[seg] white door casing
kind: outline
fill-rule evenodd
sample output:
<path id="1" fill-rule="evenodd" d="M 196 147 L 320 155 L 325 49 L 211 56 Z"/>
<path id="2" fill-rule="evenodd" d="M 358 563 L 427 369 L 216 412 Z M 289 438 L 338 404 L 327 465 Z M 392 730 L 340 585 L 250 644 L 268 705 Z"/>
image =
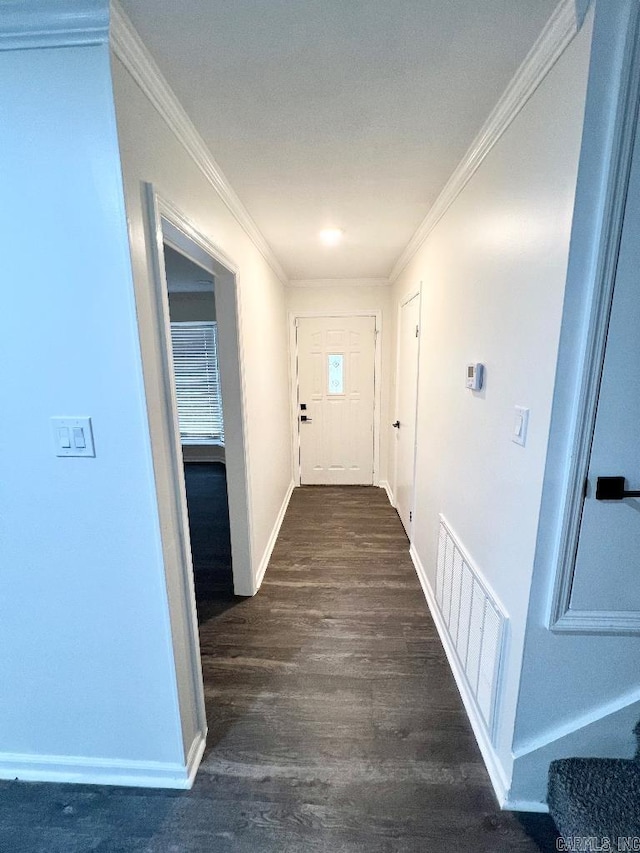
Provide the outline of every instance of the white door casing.
<path id="1" fill-rule="evenodd" d="M 408 537 L 411 541 L 411 531 L 414 495 L 416 419 L 417 411 L 419 341 L 420 295 L 416 293 L 400 305 L 398 328 L 398 350 L 396 384 L 395 459 L 395 501 L 397 510 Z"/>
<path id="2" fill-rule="evenodd" d="M 297 398 L 300 480 L 302 485 L 372 485 L 374 476 L 374 410 L 375 388 L 376 316 L 343 316 L 339 317 L 297 317 L 296 322 Z"/>

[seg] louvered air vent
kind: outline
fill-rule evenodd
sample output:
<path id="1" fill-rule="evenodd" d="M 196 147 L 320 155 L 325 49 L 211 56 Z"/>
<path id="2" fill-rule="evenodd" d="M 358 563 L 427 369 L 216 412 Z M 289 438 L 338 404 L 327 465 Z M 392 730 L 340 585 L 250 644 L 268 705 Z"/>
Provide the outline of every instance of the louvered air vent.
<path id="1" fill-rule="evenodd" d="M 436 601 L 470 690 L 492 739 L 495 731 L 496 701 L 507 620 L 504 612 L 454 537 L 442 515 L 440 522 L 436 585 Z"/>

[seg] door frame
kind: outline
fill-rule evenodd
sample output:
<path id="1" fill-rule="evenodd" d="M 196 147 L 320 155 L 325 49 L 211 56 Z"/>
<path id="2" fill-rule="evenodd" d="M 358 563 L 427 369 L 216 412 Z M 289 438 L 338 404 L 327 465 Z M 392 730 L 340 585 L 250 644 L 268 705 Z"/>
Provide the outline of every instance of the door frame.
<path id="1" fill-rule="evenodd" d="M 417 439 L 418 404 L 420 381 L 420 354 L 422 335 L 422 304 L 423 282 L 422 279 L 416 288 L 407 292 L 399 301 L 396 322 L 395 384 L 394 407 L 394 420 L 397 419 L 399 399 L 400 353 L 401 309 L 417 296 L 419 309 L 417 366 L 416 377 L 414 440 L 412 476 L 412 504 L 415 510 Z M 391 491 L 391 505 L 397 510 L 397 446 L 397 439 L 394 443 L 393 458 L 393 485 Z M 413 544 L 413 533 L 415 520 L 412 516 L 408 537 L 410 544 Z"/>
<path id="2" fill-rule="evenodd" d="M 162 552 L 159 556 L 164 566 L 168 608 L 177 678 L 177 701 L 184 735 L 193 727 L 198 734 L 186 759 L 193 777 L 204 750 L 207 726 L 193 570 L 171 345 L 169 305 L 164 256 L 165 241 L 202 266 L 202 254 L 210 259 L 219 285 L 216 296 L 220 325 L 219 350 L 226 364 L 220 363 L 225 420 L 235 437 L 226 441 L 226 469 L 232 471 L 229 505 L 233 561 L 234 587 L 239 594 L 252 595 L 255 591 L 251 560 L 250 496 L 245 437 L 244 383 L 242 374 L 241 327 L 237 288 L 237 269 L 218 247 L 169 201 L 158 194 L 152 184 L 144 184 L 146 248 L 150 274 L 149 283 L 139 298 L 145 301 L 150 322 L 140 326 L 142 361 L 148 409 L 154 413 L 149 423 Z"/>
<path id="3" fill-rule="evenodd" d="M 243 360 L 241 348 L 241 316 L 238 303 L 237 268 L 231 259 L 170 202 L 158 194 L 152 185 L 146 184 L 147 202 L 153 234 L 151 249 L 154 284 L 154 302 L 162 363 L 163 415 L 171 446 L 171 469 L 174 498 L 179 503 L 181 523 L 181 549 L 183 557 L 183 570 L 192 575 L 189 529 L 173 367 L 167 282 L 164 264 L 164 242 L 170 245 L 199 265 L 203 265 L 199 252 L 211 259 L 215 278 L 215 292 L 224 421 L 228 429 L 225 433 L 225 463 L 227 470 L 230 528 L 234 590 L 237 595 L 252 595 L 256 592 L 251 561 L 251 528 L 249 512 L 250 503 L 244 391 Z"/>
<path id="4" fill-rule="evenodd" d="M 536 550 L 536 563 L 549 560 L 553 566 L 546 624 L 555 633 L 610 634 L 640 634 L 640 613 L 628 611 L 578 611 L 570 607 L 582 513 L 605 351 L 638 117 L 638 101 L 640 97 L 640 6 L 634 2 L 621 2 L 615 6 L 597 7 L 575 209 L 548 452 Z"/>
<path id="5" fill-rule="evenodd" d="M 298 409 L 298 360 L 296 326 L 296 320 L 304 318 L 330 318 L 373 317 L 375 321 L 374 368 L 374 413 L 373 436 L 373 486 L 379 486 L 380 456 L 382 361 L 382 312 L 379 308 L 370 310 L 320 311 L 288 311 L 290 367 L 290 397 L 292 432 L 292 446 L 291 451 L 293 478 L 295 486 L 301 486 L 300 451 Z"/>

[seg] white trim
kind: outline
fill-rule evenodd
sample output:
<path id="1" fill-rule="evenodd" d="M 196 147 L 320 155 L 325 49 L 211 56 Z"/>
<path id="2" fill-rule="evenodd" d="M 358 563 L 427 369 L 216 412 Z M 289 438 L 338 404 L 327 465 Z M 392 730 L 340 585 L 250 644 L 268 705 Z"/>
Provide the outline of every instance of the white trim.
<path id="1" fill-rule="evenodd" d="M 543 814 L 549 814 L 549 807 L 547 803 L 523 799 L 511 799 L 507 793 L 507 797 L 501 805 L 501 809 L 507 811 L 514 811 L 531 812 Z"/>
<path id="2" fill-rule="evenodd" d="M 183 642 L 175 633 L 184 626 L 190 667 L 191 695 L 186 697 L 179 689 L 176 680 L 176 699 L 182 727 L 190 715 L 195 719 L 199 732 L 206 733 L 207 727 L 194 583 L 186 494 L 183 470 L 175 384 L 173 380 L 173 369 L 167 282 L 164 266 L 162 220 L 164 205 L 151 184 L 145 184 L 151 264 L 151 297 L 154 310 L 154 332 L 157 343 L 163 394 L 161 399 L 163 426 L 169 442 L 168 452 L 172 485 L 172 516 L 178 529 L 174 533 L 179 556 L 179 599 L 175 604 L 167 586 L 174 653 L 176 644 Z M 166 546 L 163 535 L 163 551 Z"/>
<path id="3" fill-rule="evenodd" d="M 584 714 L 574 718 L 569 722 L 556 725 L 546 730 L 536 737 L 522 742 L 513 751 L 514 759 L 519 759 L 526 755 L 534 752 L 560 739 L 568 736 L 596 722 L 612 715 L 632 705 L 640 703 L 640 689 L 636 689 L 600 706 L 591 710 Z"/>
<path id="4" fill-rule="evenodd" d="M 378 486 L 385 490 L 389 501 L 390 505 L 395 508 L 395 499 L 390 483 L 386 480 L 380 480 Z"/>
<path id="5" fill-rule="evenodd" d="M 186 764 L 163 762 L 129 761 L 78 756 L 40 755 L 5 753 L 0 755 L 0 778 L 4 779 L 45 782 L 113 785 L 156 788 L 191 789 L 205 746 L 205 738 L 199 733 L 192 744 Z"/>
<path id="6" fill-rule="evenodd" d="M 640 634 L 640 611 L 580 611 L 572 610 L 567 606 L 566 611 L 552 624 L 551 629 L 556 633 L 573 633 L 624 636 Z M 564 563 L 565 568 L 569 564 Z"/>
<path id="7" fill-rule="evenodd" d="M 182 106 L 117 0 L 111 0 L 111 45 L 114 52 L 175 135 L 184 148 L 201 170 L 214 189 L 283 284 L 288 282 L 288 277 L 260 230 L 233 189 Z"/>
<path id="8" fill-rule="evenodd" d="M 192 787 L 206 747 L 206 735 L 198 731 L 189 750 L 186 763 L 187 781 L 186 787 L 190 789 Z"/>
<path id="9" fill-rule="evenodd" d="M 288 282 L 288 286 L 294 288 L 314 288 L 319 287 L 323 288 L 332 287 L 376 287 L 391 286 L 389 278 L 379 277 L 377 278 L 347 278 L 325 279 L 293 279 Z"/>
<path id="10" fill-rule="evenodd" d="M 288 487 L 280 509 L 275 521 L 273 528 L 258 568 L 256 576 L 255 587 L 255 593 L 259 590 L 261 586 L 274 548 L 295 486 L 293 479 Z"/>
<path id="11" fill-rule="evenodd" d="M 84 0 L 35 0 L 31 0 L 27 3 L 4 5 L 0 16 L 0 51 L 23 49 L 68 47 L 104 44 L 109 40 L 109 12 L 107 3 L 98 4 Z"/>
<path id="12" fill-rule="evenodd" d="M 439 610 L 424 567 L 413 544 L 410 548 L 410 554 L 447 658 L 491 781 L 496 797 L 501 808 L 505 808 L 508 801 L 509 780 L 494 748 L 487 729 L 477 708 L 474 697 L 470 693 L 464 673 L 460 668 L 458 659 Z"/>
<path id="13" fill-rule="evenodd" d="M 289 310 L 288 317 L 289 351 L 289 380 L 290 402 L 291 444 L 292 478 L 295 486 L 300 486 L 300 438 L 298 424 L 299 405 L 298 396 L 297 336 L 296 315 Z"/>
<path id="14" fill-rule="evenodd" d="M 562 453 L 570 461 L 558 507 L 553 514 L 562 519 L 552 555 L 557 571 L 549 605 L 548 624 L 552 631 L 562 633 L 626 634 L 640 633 L 640 612 L 576 611 L 570 609 L 570 604 L 584 500 L 584 485 L 587 479 L 615 280 L 636 129 L 640 91 L 640 48 L 637 37 L 640 27 L 640 10 L 636 2 L 628 5 L 628 17 L 616 28 L 622 35 L 623 45 L 606 46 L 611 68 L 598 67 L 599 78 L 594 90 L 596 99 L 604 79 L 608 82 L 613 105 L 604 104 L 605 116 L 597 115 L 597 133 L 587 133 L 583 147 L 578 180 L 579 191 L 586 172 L 598 188 L 580 201 L 588 207 L 592 218 L 579 226 L 593 252 L 583 249 L 574 269 L 571 257 L 567 282 L 567 298 L 576 286 L 580 288 L 580 302 L 584 307 L 582 317 L 562 320 L 582 325 L 578 331 L 564 327 L 561 337 L 557 376 L 575 377 L 573 386 L 565 394 L 570 406 L 567 415 L 554 403 L 552 431 L 557 420 L 566 417 L 566 424 L 557 429 L 559 437 L 553 446 L 564 440 L 568 446 Z M 588 94 L 585 122 L 593 122 Z M 620 3 L 619 14 L 626 15 L 624 6 Z M 564 369 L 569 359 L 572 367 Z M 586 262 L 587 268 L 576 268 Z M 575 343 L 571 338 L 580 335 Z"/>
<path id="15" fill-rule="evenodd" d="M 374 436 L 372 485 L 379 486 L 379 480 L 381 449 L 381 415 L 382 393 L 382 338 L 383 334 L 382 313 L 380 309 L 363 310 L 331 311 L 288 311 L 289 337 L 291 401 L 292 445 L 293 480 L 296 487 L 301 484 L 299 448 L 298 407 L 297 345 L 296 332 L 296 322 L 297 318 L 360 317 L 375 317 L 376 335 L 374 353 Z"/>
<path id="16" fill-rule="evenodd" d="M 430 233 L 454 201 L 533 94 L 579 30 L 574 0 L 561 0 L 523 62 L 463 158 L 449 179 L 425 218 L 394 265 L 390 275 L 391 282 L 395 281 L 420 248 Z"/>
<path id="17" fill-rule="evenodd" d="M 207 256 L 223 266 L 228 271 L 234 275 L 238 275 L 238 267 L 228 255 L 214 242 L 200 231 L 194 222 L 185 215 L 172 202 L 157 193 L 162 208 L 161 215 L 200 249 Z M 177 237 L 163 238 L 178 252 L 185 255 L 185 247 L 176 242 Z M 204 256 L 200 259 L 190 256 L 190 260 L 203 268 Z"/>
<path id="18" fill-rule="evenodd" d="M 168 222 L 183 235 L 219 267 L 215 272 L 219 283 L 217 299 L 221 310 L 228 291 L 232 285 L 237 337 L 237 366 L 239 377 L 239 393 L 229 394 L 225 405 L 225 380 L 226 368 L 224 358 L 221 364 L 221 376 L 223 383 L 223 407 L 226 421 L 231 423 L 231 431 L 225 443 L 225 465 L 234 482 L 228 486 L 229 494 L 233 577 L 235 594 L 240 595 L 253 595 L 255 591 L 252 558 L 251 482 L 249 474 L 249 431 L 247 419 L 243 323 L 238 272 L 235 263 L 170 202 L 154 192 L 152 185 L 148 185 L 148 194 L 156 198 L 161 218 Z M 241 467 L 229 472 L 229 457 L 234 454 L 234 444 L 238 445 L 241 456 Z M 230 333 L 230 324 L 224 323 L 219 329 L 219 343 L 224 343 L 223 338 Z M 232 403 L 237 410 L 235 427 L 229 412 Z M 160 296 L 164 301 L 166 288 L 166 277 L 163 269 L 157 273 L 165 278 L 165 284 Z M 167 393 L 175 395 L 174 381 L 170 381 Z M 174 427 L 179 441 L 179 430 L 177 426 L 177 409 L 174 408 L 175 420 Z M 168 301 L 164 307 L 166 322 L 169 317 Z M 188 516 L 185 503 L 185 524 L 188 532 Z M 234 489 L 243 494 L 234 500 Z M 184 251 L 185 247 L 175 246 L 180 251 Z M 164 240 L 162 230 L 158 239 Z"/>

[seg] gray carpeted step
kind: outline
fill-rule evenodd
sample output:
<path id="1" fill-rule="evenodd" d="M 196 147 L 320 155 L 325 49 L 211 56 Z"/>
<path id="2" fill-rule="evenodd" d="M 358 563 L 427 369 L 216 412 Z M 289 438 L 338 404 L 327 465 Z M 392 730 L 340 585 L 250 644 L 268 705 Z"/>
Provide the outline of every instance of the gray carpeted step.
<path id="1" fill-rule="evenodd" d="M 635 847 L 625 847 L 626 839 L 640 839 L 640 748 L 635 759 L 572 758 L 557 760 L 551 763 L 549 770 L 548 802 L 550 813 L 562 837 L 566 839 L 595 839 L 600 846 L 593 849 L 639 849 Z M 640 723 L 635 730 L 636 736 L 640 735 Z"/>

